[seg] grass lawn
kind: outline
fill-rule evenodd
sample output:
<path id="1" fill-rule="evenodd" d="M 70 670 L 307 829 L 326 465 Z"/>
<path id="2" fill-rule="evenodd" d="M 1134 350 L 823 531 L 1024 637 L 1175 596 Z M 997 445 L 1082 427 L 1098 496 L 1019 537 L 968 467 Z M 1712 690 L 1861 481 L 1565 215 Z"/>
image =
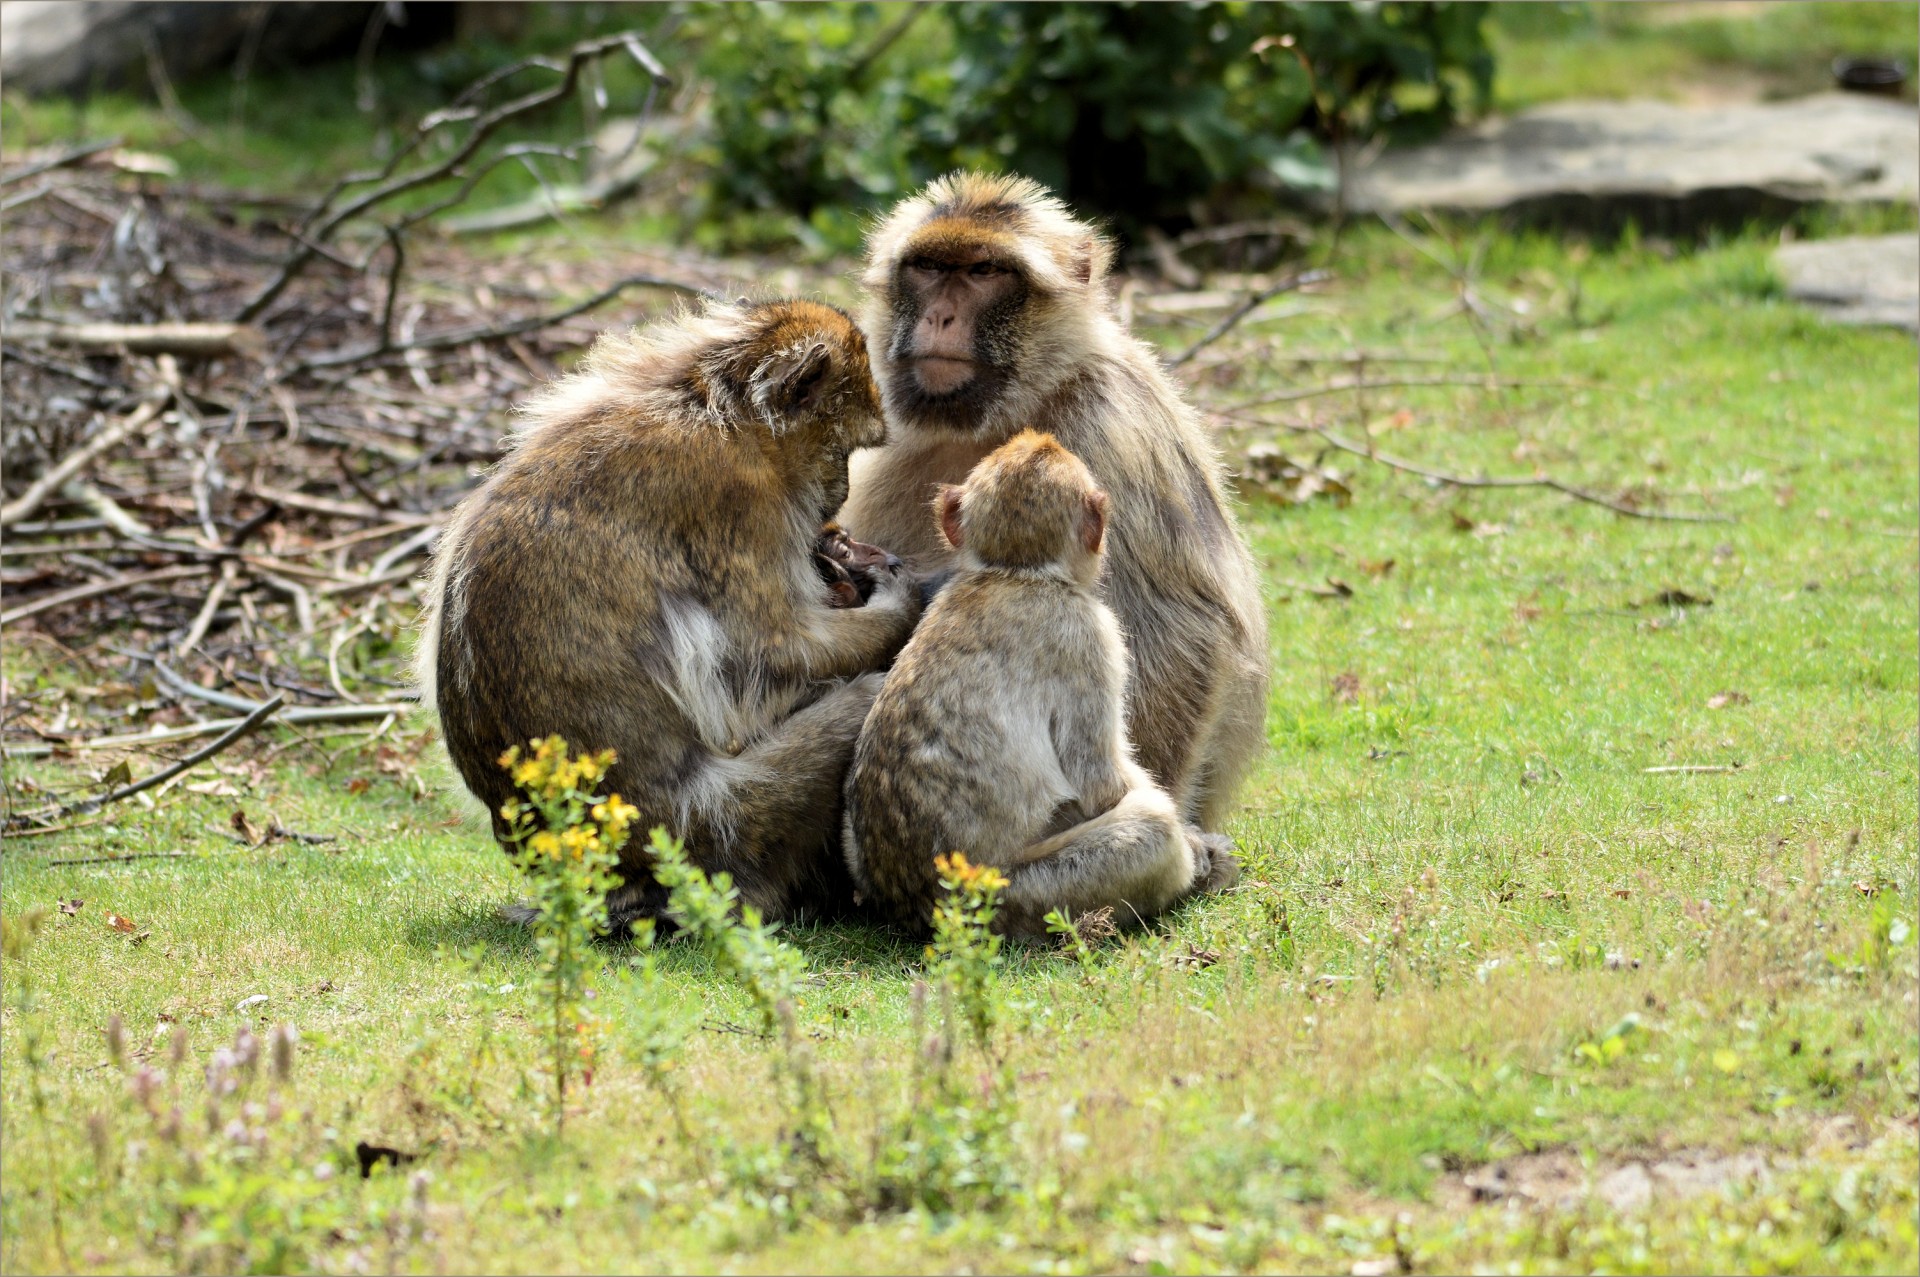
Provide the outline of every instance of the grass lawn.
<path id="1" fill-rule="evenodd" d="M 1353 499 L 1285 505 L 1246 485 L 1245 525 L 1265 571 L 1273 630 L 1269 746 L 1232 828 L 1247 859 L 1243 885 L 1076 959 L 1055 949 L 1008 953 L 997 992 L 1007 1131 L 950 1095 L 929 1138 L 962 1166 L 945 1208 L 882 1209 L 874 1161 L 898 1125 L 939 1005 L 918 1006 L 921 948 L 857 927 L 783 931 L 812 973 L 789 1041 L 756 1037 L 746 993 L 691 945 L 600 953 L 601 1052 L 553 1137 L 532 938 L 494 916 L 518 892 L 509 865 L 469 824 L 416 737 L 224 755 L 150 808 L 134 800 L 72 834 L 9 844 L 0 894 L 7 920 L 77 897 L 2 967 L 0 1268 L 43 1270 L 770 1271 L 1913 1271 L 1920 1134 L 1915 901 L 1920 392 L 1910 337 L 1829 327 L 1777 295 L 1764 234 L 1688 249 L 1492 238 L 1472 279 L 1486 322 L 1449 311 L 1478 232 L 1414 242 L 1357 229 L 1330 255 L 1331 285 L 1275 303 L 1188 367 L 1198 399 L 1223 413 L 1235 445 L 1271 439 L 1299 463 L 1337 467 Z M 1435 468 L 1557 477 L 1727 522 L 1635 521 L 1545 490 L 1462 491 L 1315 447 L 1317 426 Z M 285 1022 L 300 1029 L 290 1085 L 255 1077 L 206 1113 L 213 1050 Z M 820 1078 L 828 1130 L 815 1161 L 783 1144 L 795 1068 Z M 98 677 L 14 638 L 4 668 L 15 692 Z M 339 841 L 240 848 L 222 835 L 235 809 Z M 1477 381 L 1315 395 L 1252 411 L 1232 406 L 1354 374 L 1353 351 L 1367 381 Z M 150 1115 L 108 1055 L 109 1016 L 155 1071 Z M 358 1141 L 421 1157 L 361 1179 Z M 75 766 L 24 760 L 8 779 L 72 785 Z M 52 861 L 178 849 L 191 856 L 63 866 Z M 1155 334 L 1181 347 L 1200 327 Z"/>

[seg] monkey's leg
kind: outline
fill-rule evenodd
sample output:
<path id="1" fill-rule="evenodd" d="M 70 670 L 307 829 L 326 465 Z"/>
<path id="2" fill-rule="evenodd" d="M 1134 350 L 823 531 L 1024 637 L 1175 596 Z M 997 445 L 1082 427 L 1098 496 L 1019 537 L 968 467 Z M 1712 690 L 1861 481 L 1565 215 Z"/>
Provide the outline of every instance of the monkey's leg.
<path id="1" fill-rule="evenodd" d="M 813 900 L 823 890 L 837 890 L 850 899 L 852 892 L 840 846 L 841 793 L 857 737 L 885 676 L 871 673 L 835 689 L 785 721 L 736 758 L 714 760 L 702 778 L 704 819 L 721 851 L 713 868 L 731 871 L 744 899 L 771 917 L 788 917 L 797 905 L 833 903 Z"/>
<path id="2" fill-rule="evenodd" d="M 1211 870 L 1209 850 L 1190 839 L 1169 796 L 1154 786 L 1135 787 L 1103 814 L 1023 850 L 1007 874 L 1010 882 L 1003 896 L 1001 926 L 1009 935 L 1045 935 L 1044 915 L 1056 907 L 1074 915 L 1111 906 L 1118 918 L 1148 919 L 1204 883 Z"/>

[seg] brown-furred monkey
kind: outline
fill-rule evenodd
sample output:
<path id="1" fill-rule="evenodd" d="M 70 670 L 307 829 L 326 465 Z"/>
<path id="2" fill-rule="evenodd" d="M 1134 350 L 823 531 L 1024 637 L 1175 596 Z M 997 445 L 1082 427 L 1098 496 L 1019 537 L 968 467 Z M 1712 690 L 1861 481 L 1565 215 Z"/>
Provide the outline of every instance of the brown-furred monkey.
<path id="1" fill-rule="evenodd" d="M 927 518 L 959 556 L 956 575 L 931 603 L 867 715 L 847 781 L 845 848 L 850 870 L 865 898 L 895 921 L 924 931 L 939 891 L 935 857 L 952 851 L 1003 871 L 1008 881 L 994 925 L 1012 936 L 1044 937 L 1049 910 L 1076 916 L 1110 909 L 1119 921 L 1146 920 L 1189 894 L 1231 886 L 1239 870 L 1228 839 L 1185 826 L 1171 797 L 1134 762 L 1122 719 L 1127 653 L 1117 621 L 1096 590 L 1110 506 L 1082 463 L 1050 436 L 1026 430 L 979 462 L 961 488 L 943 485 Z"/>
<path id="2" fill-rule="evenodd" d="M 959 483 L 979 460 L 1028 424 L 1049 432 L 1084 461 L 1114 504 L 1102 591 L 1126 637 L 1130 661 L 1128 729 L 1138 760 L 1173 799 L 1184 820 L 1219 831 L 1237 786 L 1263 744 L 1267 675 L 1266 623 L 1253 563 L 1224 498 L 1221 464 L 1208 434 L 1153 352 L 1121 329 L 1106 290 L 1110 243 L 1032 180 L 956 172 L 897 206 L 870 236 L 864 281 L 870 297 L 863 315 L 887 412 L 889 443 L 855 455 L 842 522 L 855 537 L 889 547 L 923 577 L 948 568 L 954 557 L 924 514 L 940 483 Z"/>
<path id="3" fill-rule="evenodd" d="M 815 560 L 823 522 L 846 498 L 848 453 L 883 440 L 880 406 L 862 335 L 843 312 L 808 301 L 713 306 L 636 332 L 603 336 L 579 369 L 528 403 L 514 447 L 482 486 L 461 504 L 438 551 L 417 665 L 426 700 L 436 705 L 453 764 L 504 833 L 498 809 L 514 792 L 498 758 L 507 748 L 558 733 L 578 749 L 618 752 L 604 787 L 639 808 L 639 830 L 658 824 L 686 839 L 689 858 L 709 872 L 731 872 L 744 901 L 777 918 L 845 905 L 851 893 L 838 843 L 840 789 L 857 734 L 884 668 L 907 638 L 920 612 L 918 584 L 896 563 L 868 564 L 875 583 L 865 606 L 844 606 L 823 581 Z M 642 837 L 628 843 L 608 912 L 616 936 L 665 905 Z"/>

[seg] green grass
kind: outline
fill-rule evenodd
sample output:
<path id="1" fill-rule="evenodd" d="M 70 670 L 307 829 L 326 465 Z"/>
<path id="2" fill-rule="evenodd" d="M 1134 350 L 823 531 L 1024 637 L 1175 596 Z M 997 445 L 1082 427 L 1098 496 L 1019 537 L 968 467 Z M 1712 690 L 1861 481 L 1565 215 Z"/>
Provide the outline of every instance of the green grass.
<path id="1" fill-rule="evenodd" d="M 1373 366 L 1372 377 L 1486 372 L 1546 386 L 1394 388 L 1306 399 L 1273 411 L 1454 472 L 1551 473 L 1729 523 L 1636 522 L 1553 493 L 1452 490 L 1335 454 L 1354 499 L 1281 508 L 1250 493 L 1246 521 L 1272 600 L 1270 745 L 1232 828 L 1248 859 L 1244 884 L 1076 964 L 1056 952 L 1014 953 L 1003 974 L 1006 1060 L 1017 1082 L 1016 1194 L 953 1216 L 878 1213 L 862 1190 L 875 1140 L 901 1113 L 913 1055 L 918 948 L 857 927 L 791 932 L 818 981 L 794 1012 L 828 1094 L 834 1135 L 824 1170 L 782 1156 L 775 1044 L 728 1030 L 752 1019 L 745 995 L 685 946 L 666 948 L 657 985 L 643 986 L 624 951 L 608 951 L 599 1000 L 609 1039 L 559 1146 L 546 1133 L 530 938 L 493 916 L 517 891 L 504 857 L 467 825 L 428 761 L 430 795 L 351 748 L 329 768 L 298 747 L 227 799 L 175 792 L 69 835 L 8 845 L 0 897 L 7 919 L 69 897 L 87 901 L 4 967 L 0 1268 L 56 1270 L 55 1202 L 71 1266 L 91 1272 L 187 1265 L 435 1270 L 1334 1271 L 1400 1255 L 1416 1270 L 1911 1271 L 1916 1263 L 1915 865 L 1920 397 L 1910 337 L 1831 327 L 1780 297 L 1757 234 L 1681 252 L 1629 238 L 1608 248 L 1495 238 L 1475 284 L 1494 303 L 1525 303 L 1525 328 L 1484 332 L 1445 310 L 1455 284 L 1431 258 L 1381 231 L 1359 231 L 1331 261 L 1339 279 L 1301 313 L 1240 329 L 1193 376 L 1214 408 L 1347 371 L 1292 362 L 1315 351 L 1413 351 L 1445 362 Z M 252 1167 L 190 1119 L 187 1144 L 235 1174 L 200 1190 L 192 1229 L 176 1227 L 152 1121 L 136 1111 L 101 1037 L 113 1013 L 165 1069 L 172 1036 L 188 1038 L 183 1095 L 239 1024 L 297 1023 L 302 1034 L 291 1108 L 310 1115 Z M 1765 1152 L 1772 1176 L 1617 1209 L 1599 1198 L 1535 1208 L 1469 1201 L 1460 1177 L 1471 1168 L 1543 1151 L 1594 1167 L 1697 1150 Z M 695 1028 L 669 1071 L 691 1143 L 628 1052 L 644 997 Z M 235 807 L 341 841 L 243 850 L 218 835 Z M 86 681 L 22 642 L 8 644 L 5 673 L 15 689 Z M 357 1178 L 358 1140 L 424 1153 L 418 1167 Z M 185 848 L 195 857 L 55 867 L 50 859 Z M 73 766 L 13 763 L 12 782 L 72 783 Z M 152 932 L 138 945 L 102 924 L 109 910 Z M 1649 766 L 1736 764 L 1724 774 L 1648 774 Z M 1429 251 L 1464 261 L 1470 228 Z M 1713 600 L 1710 607 L 1656 604 L 1667 589 Z M 1281 446 L 1311 462 L 1313 439 L 1280 432 Z M 1331 576 L 1351 586 L 1344 600 L 1308 591 Z M 477 945 L 480 977 L 450 954 Z"/>
<path id="2" fill-rule="evenodd" d="M 1831 62 L 1837 55 L 1902 57 L 1912 74 L 1920 41 L 1920 9 L 1911 3 L 1845 3 L 1834 0 L 1775 3 L 1686 3 L 1498 4 L 1489 25 L 1497 66 L 1495 105 L 1508 110 L 1570 98 L 1659 97 L 1710 102 L 1728 96 L 1787 97 L 1833 89 Z"/>

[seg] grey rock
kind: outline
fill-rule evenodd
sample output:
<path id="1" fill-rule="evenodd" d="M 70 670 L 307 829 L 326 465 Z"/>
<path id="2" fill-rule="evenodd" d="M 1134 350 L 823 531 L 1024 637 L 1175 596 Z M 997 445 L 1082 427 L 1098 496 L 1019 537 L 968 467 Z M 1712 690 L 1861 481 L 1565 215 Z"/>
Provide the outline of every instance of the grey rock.
<path id="1" fill-rule="evenodd" d="M 1673 232 L 1785 213 L 1808 203 L 1910 203 L 1920 196 L 1920 112 L 1899 101 L 1844 93 L 1827 93 L 1790 101 L 1699 108 L 1646 101 L 1557 103 L 1492 120 L 1431 145 L 1383 152 L 1350 174 L 1348 202 L 1357 211 L 1386 212 L 1413 209 L 1474 213 L 1504 211 L 1532 220 L 1616 227 L 1630 217 L 1649 230 Z"/>
<path id="2" fill-rule="evenodd" d="M 180 78 L 221 64 L 250 40 L 258 57 L 330 48 L 362 31 L 374 6 L 368 3 L 322 3 L 312 0 L 270 5 L 163 2 L 159 0 L 9 0 L 0 7 L 0 76 L 9 88 L 33 94 L 56 93 L 81 94 L 97 88 L 150 88 L 149 43 L 169 77 Z"/>
<path id="3" fill-rule="evenodd" d="M 1819 307 L 1832 320 L 1839 323 L 1896 326 L 1920 333 L 1920 235 L 1909 233 L 1800 242 L 1784 245 L 1775 253 L 1775 264 L 1783 279 L 1788 297 Z"/>

